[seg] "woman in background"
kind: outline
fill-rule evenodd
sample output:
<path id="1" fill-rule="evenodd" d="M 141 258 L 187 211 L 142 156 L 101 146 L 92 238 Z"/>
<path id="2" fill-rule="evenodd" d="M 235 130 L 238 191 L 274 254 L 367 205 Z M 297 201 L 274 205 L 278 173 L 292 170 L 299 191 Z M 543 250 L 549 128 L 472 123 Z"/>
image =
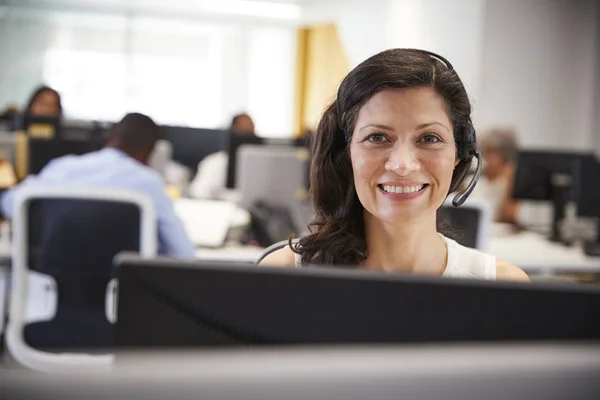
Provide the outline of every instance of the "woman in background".
<path id="1" fill-rule="evenodd" d="M 61 97 L 57 91 L 47 86 L 44 85 L 37 88 L 30 97 L 24 112 L 25 116 L 41 117 L 58 118 L 62 117 L 62 108 Z"/>
<path id="2" fill-rule="evenodd" d="M 515 172 L 515 161 L 517 149 L 517 135 L 513 129 L 505 128 L 493 128 L 482 135 L 478 142 L 483 158 L 483 174 L 472 194 L 472 198 L 478 198 L 488 203 L 493 211 L 494 221 L 515 223 L 518 204 L 511 196 Z"/>
<path id="3" fill-rule="evenodd" d="M 270 254 L 261 263 L 266 265 L 303 267 L 309 264 L 332 267 L 351 266 L 379 271 L 492 280 L 498 279 L 528 281 L 528 276 L 520 269 L 493 256 L 460 245 L 437 232 L 437 212 L 450 192 L 459 188 L 467 174 L 476 150 L 474 139 L 475 135 L 470 119 L 471 107 L 465 88 L 450 63 L 442 57 L 426 51 L 411 49 L 393 49 L 378 54 L 366 60 L 351 71 L 341 84 L 335 100 L 325 111 L 313 140 L 311 168 L 311 187 L 316 216 L 311 225 L 311 233 L 294 244 Z"/>

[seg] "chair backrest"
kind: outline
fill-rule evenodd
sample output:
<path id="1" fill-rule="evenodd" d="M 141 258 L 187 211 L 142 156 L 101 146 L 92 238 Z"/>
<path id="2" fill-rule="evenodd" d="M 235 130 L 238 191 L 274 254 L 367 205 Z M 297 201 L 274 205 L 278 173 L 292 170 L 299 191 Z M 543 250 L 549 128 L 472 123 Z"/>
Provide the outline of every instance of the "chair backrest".
<path id="1" fill-rule="evenodd" d="M 42 353 L 46 356 L 50 353 L 49 363 L 71 362 L 61 352 L 107 353 L 111 351 L 113 340 L 113 325 L 107 320 L 106 305 L 106 292 L 112 277 L 112 261 L 115 255 L 122 251 L 134 251 L 150 257 L 156 255 L 156 218 L 151 200 L 140 194 L 117 190 L 54 189 L 42 188 L 31 190 L 26 189 L 15 198 L 13 281 L 13 288 L 7 342 L 12 354 L 23 364 L 32 368 L 45 370 L 47 358 L 39 357 Z M 27 323 L 27 301 L 30 287 L 27 282 L 31 274 L 49 277 L 55 286 L 58 299 L 53 319 Z"/>
<path id="2" fill-rule="evenodd" d="M 442 223 L 446 225 L 444 234 L 464 246 L 480 250 L 486 250 L 491 232 L 492 217 L 492 213 L 489 205 L 485 202 L 469 198 L 468 202 L 459 207 L 454 207 L 449 200 L 439 209 L 438 218 Z"/>
<path id="3" fill-rule="evenodd" d="M 265 258 L 269 255 L 279 250 L 284 248 L 289 244 L 289 240 L 283 240 L 273 244 L 266 248 L 265 249 L 255 261 L 255 264 L 258 264 Z M 292 239 L 292 244 L 298 243 L 298 239 Z"/>
<path id="4" fill-rule="evenodd" d="M 95 200 L 67 199 L 38 199 L 30 202 L 29 217 L 29 269 L 52 277 L 59 292 L 56 316 L 50 321 L 28 324 L 25 328 L 25 338 L 28 344 L 36 348 L 52 349 L 57 348 L 103 348 L 112 346 L 112 325 L 105 318 L 105 294 L 108 283 L 113 277 L 111 266 L 114 256 L 121 251 L 139 252 L 141 210 L 134 204 Z"/>

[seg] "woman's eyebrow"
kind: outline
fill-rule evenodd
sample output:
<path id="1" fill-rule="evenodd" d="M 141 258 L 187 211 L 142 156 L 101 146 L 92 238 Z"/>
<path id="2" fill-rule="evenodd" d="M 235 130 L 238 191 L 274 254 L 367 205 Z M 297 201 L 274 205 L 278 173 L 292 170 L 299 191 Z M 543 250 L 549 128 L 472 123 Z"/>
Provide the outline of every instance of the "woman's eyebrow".
<path id="1" fill-rule="evenodd" d="M 369 124 L 360 128 L 359 130 L 362 130 L 368 128 L 374 128 L 391 131 L 392 130 L 394 129 L 390 127 L 390 126 L 378 124 Z"/>
<path id="2" fill-rule="evenodd" d="M 439 122 L 433 121 L 435 122 L 432 122 L 421 124 L 418 126 L 417 125 L 417 129 L 424 129 L 429 127 L 433 125 L 437 125 L 445 129 L 450 132 L 451 130 L 445 125 Z"/>

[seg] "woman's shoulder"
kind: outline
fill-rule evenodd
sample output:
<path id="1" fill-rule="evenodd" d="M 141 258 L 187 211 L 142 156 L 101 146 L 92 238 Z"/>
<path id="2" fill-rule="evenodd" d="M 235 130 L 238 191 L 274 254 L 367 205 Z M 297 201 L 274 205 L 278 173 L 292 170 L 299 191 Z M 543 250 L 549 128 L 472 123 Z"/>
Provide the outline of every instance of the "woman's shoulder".
<path id="1" fill-rule="evenodd" d="M 515 281 L 530 282 L 530 278 L 523 270 L 516 266 L 510 263 L 503 260 L 497 259 L 496 262 L 496 274 L 497 280 Z"/>
<path id="2" fill-rule="evenodd" d="M 296 264 L 296 253 L 293 252 L 289 246 L 286 246 L 268 255 L 260 261 L 259 265 L 264 266 L 291 267 L 294 267 Z"/>
<path id="3" fill-rule="evenodd" d="M 444 237 L 449 249 L 448 262 L 450 269 L 458 269 L 469 275 L 485 279 L 507 280 L 514 281 L 529 281 L 527 274 L 518 267 L 508 262 L 498 259 L 493 255 L 479 250 L 464 246 L 451 239 Z"/>

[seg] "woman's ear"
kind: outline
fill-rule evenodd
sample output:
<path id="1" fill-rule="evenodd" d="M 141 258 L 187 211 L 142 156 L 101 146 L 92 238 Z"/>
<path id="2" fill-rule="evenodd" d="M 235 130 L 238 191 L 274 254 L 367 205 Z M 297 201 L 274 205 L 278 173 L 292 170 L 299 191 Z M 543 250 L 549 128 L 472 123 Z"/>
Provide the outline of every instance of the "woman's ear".
<path id="1" fill-rule="evenodd" d="M 458 155 L 456 155 L 455 158 L 455 165 L 454 163 L 455 168 L 457 167 L 460 162 L 460 159 Z"/>

